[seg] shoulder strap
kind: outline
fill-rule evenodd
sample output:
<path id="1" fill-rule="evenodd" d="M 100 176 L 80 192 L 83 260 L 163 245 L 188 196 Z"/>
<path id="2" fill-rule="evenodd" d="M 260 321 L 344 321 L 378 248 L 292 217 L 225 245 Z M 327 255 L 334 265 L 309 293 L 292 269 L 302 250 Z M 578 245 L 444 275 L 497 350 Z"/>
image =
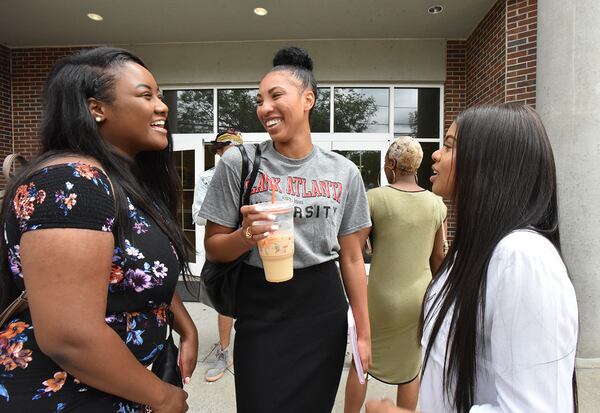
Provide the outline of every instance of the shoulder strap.
<path id="1" fill-rule="evenodd" d="M 242 169 L 240 183 L 241 181 L 240 188 L 239 201 L 240 209 L 243 204 L 245 188 L 245 184 L 246 178 L 248 174 L 249 161 L 247 153 L 243 145 L 237 146 L 241 154 L 242 158 Z M 238 222 L 241 222 L 243 217 L 240 211 L 238 218 Z"/>
<path id="2" fill-rule="evenodd" d="M 255 156 L 252 171 L 250 176 L 248 185 L 245 189 L 245 192 L 243 196 L 243 205 L 249 204 L 249 200 L 251 193 L 252 188 L 257 175 L 258 174 L 261 161 L 261 153 L 260 144 L 255 145 L 256 150 L 255 151 Z"/>
<path id="3" fill-rule="evenodd" d="M 239 147 L 242 154 L 243 160 L 242 174 L 240 194 L 240 207 L 249 204 L 249 200 L 252 188 L 255 180 L 258 173 L 261 161 L 261 150 L 258 143 L 255 147 L 255 155 L 252 170 L 248 181 L 248 185 L 246 187 L 246 179 L 249 161 L 245 149 L 241 145 L 237 147 Z M 243 219 L 241 212 L 240 211 L 238 218 L 238 226 L 240 225 Z"/>

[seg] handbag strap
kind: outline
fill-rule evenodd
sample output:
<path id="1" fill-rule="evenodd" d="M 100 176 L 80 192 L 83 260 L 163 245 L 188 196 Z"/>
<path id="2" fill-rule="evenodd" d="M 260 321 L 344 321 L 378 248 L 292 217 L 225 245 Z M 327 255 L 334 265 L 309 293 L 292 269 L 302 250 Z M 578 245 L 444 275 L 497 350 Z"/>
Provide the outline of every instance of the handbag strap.
<path id="1" fill-rule="evenodd" d="M 249 160 L 245 147 L 242 145 L 237 146 L 241 154 L 242 158 L 242 165 L 241 180 L 239 197 L 239 201 L 240 209 L 243 204 L 245 189 L 245 181 L 248 174 Z M 239 212 L 238 219 L 238 223 L 242 222 L 243 218 L 241 212 Z"/>
<path id="2" fill-rule="evenodd" d="M 255 156 L 247 187 L 245 178 L 247 174 L 249 160 L 246 152 L 242 145 L 238 146 L 242 155 L 243 161 L 240 194 L 240 208 L 244 205 L 248 205 L 252 189 L 258 173 L 261 161 L 261 151 L 260 146 L 258 143 L 255 147 Z M 241 212 L 240 211 L 238 218 L 238 226 L 240 226 L 243 219 Z"/>

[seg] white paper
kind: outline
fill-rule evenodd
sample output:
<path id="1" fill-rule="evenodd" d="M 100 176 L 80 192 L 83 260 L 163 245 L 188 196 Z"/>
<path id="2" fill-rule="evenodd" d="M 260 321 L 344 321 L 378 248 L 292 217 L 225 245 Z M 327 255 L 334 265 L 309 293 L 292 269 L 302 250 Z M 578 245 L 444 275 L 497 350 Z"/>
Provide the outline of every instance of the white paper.
<path id="1" fill-rule="evenodd" d="M 358 374 L 359 383 L 364 384 L 366 379 L 366 375 L 362 367 L 361 359 L 358 347 L 357 337 L 357 333 L 355 321 L 351 307 L 349 305 L 347 314 L 348 320 L 348 333 L 351 345 L 353 358 L 355 367 Z"/>

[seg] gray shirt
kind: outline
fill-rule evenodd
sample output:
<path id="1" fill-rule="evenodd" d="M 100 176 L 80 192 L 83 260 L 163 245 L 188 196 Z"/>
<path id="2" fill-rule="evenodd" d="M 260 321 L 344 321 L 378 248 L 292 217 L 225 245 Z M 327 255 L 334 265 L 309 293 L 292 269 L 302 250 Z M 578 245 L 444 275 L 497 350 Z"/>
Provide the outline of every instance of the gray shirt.
<path id="1" fill-rule="evenodd" d="M 250 199 L 251 204 L 271 201 L 271 183 L 276 187 L 276 200 L 287 200 L 294 203 L 295 250 L 294 259 L 294 268 L 303 268 L 325 262 L 337 258 L 339 250 L 338 236 L 350 234 L 364 228 L 371 226 L 367 199 L 362 179 L 357 168 L 351 161 L 336 153 L 324 150 L 315 145 L 311 153 L 303 159 L 290 159 L 280 154 L 274 148 L 271 140 L 260 143 L 262 153 L 259 173 L 254 183 Z M 226 152 L 217 166 L 199 215 L 214 223 L 236 229 L 239 210 L 239 195 L 241 168 L 241 155 L 239 149 Z M 251 252 L 248 261 L 251 266 L 263 267 L 258 252 L 255 247 Z M 255 149 L 254 145 L 245 145 L 251 164 L 254 159 Z"/>

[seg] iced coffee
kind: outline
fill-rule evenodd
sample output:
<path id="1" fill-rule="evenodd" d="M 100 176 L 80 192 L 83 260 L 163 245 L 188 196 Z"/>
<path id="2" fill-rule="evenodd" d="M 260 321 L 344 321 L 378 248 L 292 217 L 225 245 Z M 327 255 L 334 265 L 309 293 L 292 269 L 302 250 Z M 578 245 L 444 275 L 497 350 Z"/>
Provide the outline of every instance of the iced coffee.
<path id="1" fill-rule="evenodd" d="M 278 227 L 275 231 L 271 231 L 268 237 L 258 241 L 258 248 L 262 260 L 266 278 L 270 282 L 282 282 L 293 278 L 294 233 L 293 222 L 293 206 L 291 202 L 280 202 L 260 204 L 263 210 L 275 216 L 275 220 L 274 224 Z"/>

